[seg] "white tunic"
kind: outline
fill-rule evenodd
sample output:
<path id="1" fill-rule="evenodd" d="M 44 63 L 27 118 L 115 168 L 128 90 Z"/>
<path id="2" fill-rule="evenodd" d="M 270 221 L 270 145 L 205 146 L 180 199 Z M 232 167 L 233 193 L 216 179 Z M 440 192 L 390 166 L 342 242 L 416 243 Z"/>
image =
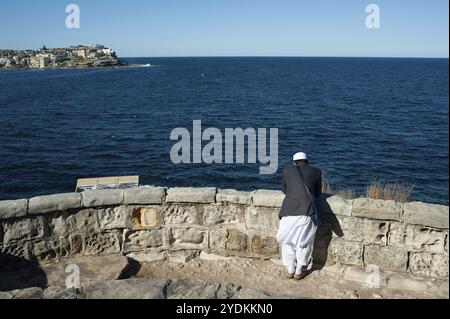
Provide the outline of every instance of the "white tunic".
<path id="1" fill-rule="evenodd" d="M 309 216 L 288 216 L 281 219 L 277 236 L 277 240 L 280 245 L 282 245 L 282 260 L 284 265 L 288 267 L 289 274 L 294 272 L 301 273 L 303 266 L 307 266 L 310 260 L 312 254 L 315 236 L 317 229 L 317 227 Z"/>
<path id="2" fill-rule="evenodd" d="M 279 229 L 277 235 L 277 240 L 279 244 L 284 245 L 288 245 L 292 246 L 296 248 L 305 248 L 313 242 L 317 228 L 317 227 L 309 216 L 287 216 L 282 218 L 279 225 Z"/>

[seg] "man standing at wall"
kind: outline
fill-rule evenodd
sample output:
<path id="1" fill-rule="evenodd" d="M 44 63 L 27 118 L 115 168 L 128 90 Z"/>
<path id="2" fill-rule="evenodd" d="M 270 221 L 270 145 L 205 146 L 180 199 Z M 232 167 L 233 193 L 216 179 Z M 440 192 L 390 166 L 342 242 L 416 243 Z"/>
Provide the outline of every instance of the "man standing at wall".
<path id="1" fill-rule="evenodd" d="M 286 196 L 284 200 L 280 211 L 279 218 L 281 219 L 277 236 L 277 241 L 282 247 L 282 260 L 288 271 L 288 277 L 300 280 L 306 276 L 306 268 L 310 261 L 313 249 L 315 234 L 320 223 L 320 218 L 317 206 L 317 202 L 321 195 L 322 189 L 322 174 L 320 170 L 309 165 L 308 159 L 305 153 L 299 152 L 294 155 L 293 160 L 293 165 L 286 166 L 283 171 L 282 190 Z"/>

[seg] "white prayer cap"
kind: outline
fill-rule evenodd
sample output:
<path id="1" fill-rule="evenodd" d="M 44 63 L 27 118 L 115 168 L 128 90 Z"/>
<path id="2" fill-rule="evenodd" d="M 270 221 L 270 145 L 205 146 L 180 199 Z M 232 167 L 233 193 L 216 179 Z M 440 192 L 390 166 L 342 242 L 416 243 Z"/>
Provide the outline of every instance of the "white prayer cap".
<path id="1" fill-rule="evenodd" d="M 307 156 L 306 154 L 302 152 L 297 152 L 299 153 L 294 154 L 293 159 L 293 161 L 303 160 L 307 160 Z"/>

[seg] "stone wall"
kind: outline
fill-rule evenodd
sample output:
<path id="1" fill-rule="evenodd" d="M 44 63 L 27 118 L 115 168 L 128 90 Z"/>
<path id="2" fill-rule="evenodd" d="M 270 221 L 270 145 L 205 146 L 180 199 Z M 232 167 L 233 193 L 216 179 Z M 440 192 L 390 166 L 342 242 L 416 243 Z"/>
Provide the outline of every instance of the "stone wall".
<path id="1" fill-rule="evenodd" d="M 103 190 L 45 196 L 9 201 L 0 201 L 0 260 L 11 257 L 45 261 L 78 255 L 95 255 L 124 254 L 139 261 L 152 261 L 168 259 L 176 261 L 186 261 L 202 252 L 226 256 L 238 256 L 258 258 L 279 258 L 279 247 L 275 237 L 278 226 L 278 213 L 284 196 L 280 191 L 262 190 L 247 192 L 209 188 L 171 188 L 143 187 L 123 190 Z M 361 198 L 353 200 L 346 200 L 336 196 L 323 198 L 322 210 L 325 223 L 318 231 L 315 242 L 314 263 L 318 266 L 335 263 L 360 266 L 377 265 L 384 271 L 408 273 L 415 276 L 448 280 L 449 206 L 426 204 L 417 202 L 404 204 L 394 202 Z"/>

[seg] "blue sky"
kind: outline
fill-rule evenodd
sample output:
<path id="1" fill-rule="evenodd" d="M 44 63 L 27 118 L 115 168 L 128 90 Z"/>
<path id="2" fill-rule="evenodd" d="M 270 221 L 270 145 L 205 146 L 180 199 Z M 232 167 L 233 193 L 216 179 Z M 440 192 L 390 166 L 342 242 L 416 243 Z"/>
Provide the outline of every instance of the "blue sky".
<path id="1" fill-rule="evenodd" d="M 0 0 L 0 48 L 20 49 L 41 47 L 44 43 L 47 47 L 60 47 L 75 44 L 102 43 L 113 48 L 123 57 L 143 56 L 361 56 L 422 57 L 448 57 L 448 0 L 223 0 L 38 0 Z M 68 3 L 78 4 L 81 10 L 81 29 L 66 29 L 65 24 L 66 15 L 65 8 Z M 370 2 L 379 5 L 381 12 L 381 29 L 367 29 L 365 25 L 366 14 L 365 9 Z"/>

